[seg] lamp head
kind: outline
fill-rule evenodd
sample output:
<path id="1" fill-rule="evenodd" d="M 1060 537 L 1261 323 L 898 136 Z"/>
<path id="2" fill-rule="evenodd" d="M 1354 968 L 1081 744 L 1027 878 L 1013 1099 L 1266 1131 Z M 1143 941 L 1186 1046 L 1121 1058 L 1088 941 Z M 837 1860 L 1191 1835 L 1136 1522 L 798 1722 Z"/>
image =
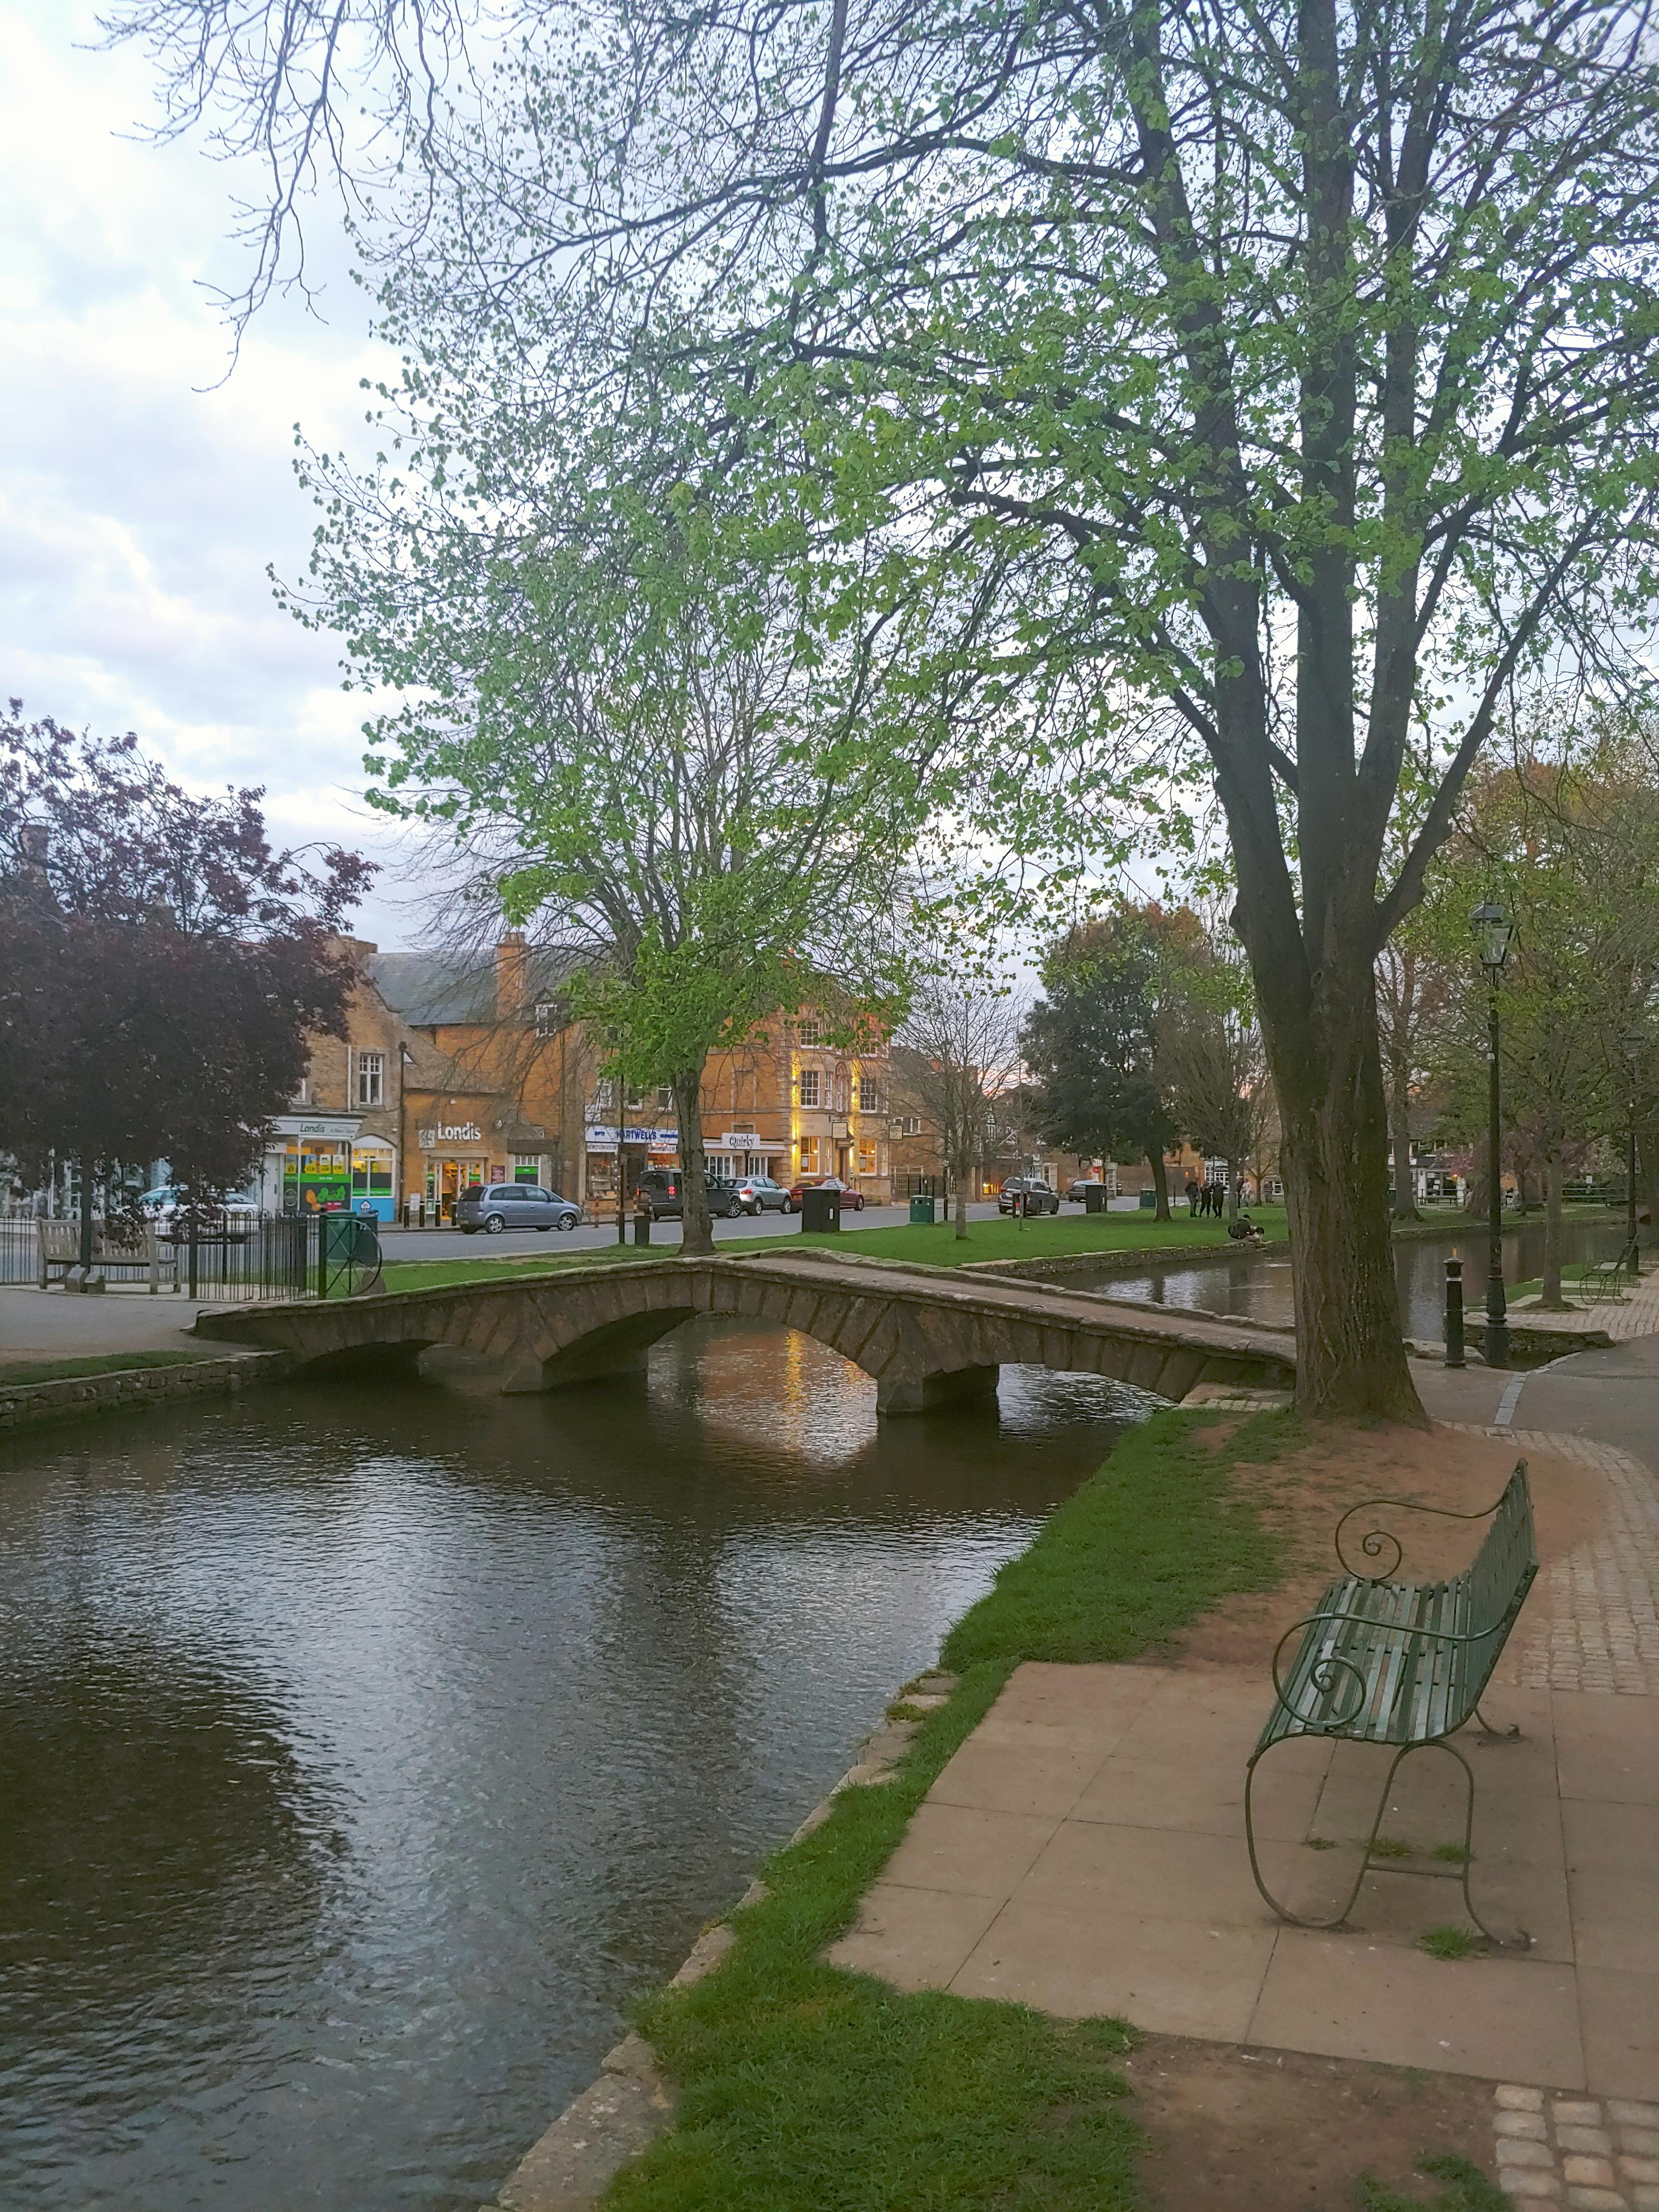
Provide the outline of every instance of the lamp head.
<path id="1" fill-rule="evenodd" d="M 1479 958 L 1490 975 L 1495 977 L 1504 965 L 1515 931 L 1514 923 L 1498 903 L 1487 900 L 1471 916 L 1470 925 L 1475 937 Z"/>

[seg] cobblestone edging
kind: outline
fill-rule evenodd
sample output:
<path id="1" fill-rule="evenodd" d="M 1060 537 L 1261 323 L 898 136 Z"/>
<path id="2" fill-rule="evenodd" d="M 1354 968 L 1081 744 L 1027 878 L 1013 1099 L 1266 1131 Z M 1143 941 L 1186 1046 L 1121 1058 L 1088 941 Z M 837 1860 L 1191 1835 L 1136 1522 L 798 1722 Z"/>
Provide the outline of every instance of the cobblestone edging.
<path id="1" fill-rule="evenodd" d="M 193 1396 L 235 1393 L 258 1382 L 276 1379 L 292 1364 L 292 1354 L 276 1350 L 208 1358 L 168 1366 L 109 1370 L 91 1376 L 0 1387 L 0 1432 L 58 1419 L 131 1409 Z"/>
<path id="2" fill-rule="evenodd" d="M 1497 2087 L 1494 2129 L 1500 2186 L 1519 2205 L 1564 2205 L 1569 2212 L 1659 2212 L 1659 2104 L 1589 2097 L 1504 2083 Z"/>
<path id="3" fill-rule="evenodd" d="M 647 2041 L 631 2032 L 602 2059 L 600 2076 L 568 2106 L 519 2164 L 493 2202 L 480 2212 L 593 2212 L 616 2173 L 664 2130 L 672 2119 L 673 2097 Z M 789 1841 L 799 1841 L 828 1819 L 836 1796 L 848 1788 L 883 1784 L 908 1749 L 922 1717 L 945 1703 L 956 1686 L 956 1677 L 932 1670 L 907 1685 L 898 1701 L 917 1717 L 888 1722 L 863 1745 L 860 1758 L 795 1831 Z M 728 1919 L 705 1929 L 669 1986 L 688 1986 L 714 1970 L 737 1941 L 737 1930 Z M 765 1886 L 756 1881 L 733 1910 L 763 1899 Z"/>

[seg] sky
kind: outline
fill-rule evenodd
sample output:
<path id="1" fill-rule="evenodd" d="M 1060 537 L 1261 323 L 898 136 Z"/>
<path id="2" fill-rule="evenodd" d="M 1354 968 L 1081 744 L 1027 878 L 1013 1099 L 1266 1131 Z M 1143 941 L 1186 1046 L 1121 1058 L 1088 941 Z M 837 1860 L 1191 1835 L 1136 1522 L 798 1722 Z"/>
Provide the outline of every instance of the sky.
<path id="1" fill-rule="evenodd" d="M 362 698 L 341 691 L 334 641 L 305 631 L 274 603 L 266 567 L 293 579 L 305 568 L 313 512 L 292 475 L 295 422 L 319 446 L 354 445 L 365 407 L 358 380 L 389 365 L 368 337 L 363 298 L 350 283 L 332 210 L 318 208 L 312 236 L 327 280 L 320 321 L 292 301 L 273 300 L 255 320 L 230 375 L 228 331 L 207 287 L 240 282 L 244 264 L 232 237 L 234 177 L 191 143 L 156 149 L 139 135 L 154 109 L 149 70 L 137 52 L 95 52 L 95 0 L 0 0 L 0 695 L 22 697 L 26 712 L 110 732 L 132 729 L 182 782 L 198 789 L 263 783 L 275 842 L 343 842 L 390 864 L 359 915 L 357 932 L 387 945 L 413 942 L 422 920 L 418 887 L 396 873 L 397 836 L 362 804 Z"/>

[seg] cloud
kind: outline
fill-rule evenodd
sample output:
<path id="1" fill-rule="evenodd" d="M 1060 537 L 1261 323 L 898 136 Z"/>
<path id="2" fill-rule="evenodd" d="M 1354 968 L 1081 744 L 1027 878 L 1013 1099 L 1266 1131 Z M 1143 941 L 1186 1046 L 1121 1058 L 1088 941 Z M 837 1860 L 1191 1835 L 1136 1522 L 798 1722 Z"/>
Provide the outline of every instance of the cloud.
<path id="1" fill-rule="evenodd" d="M 389 830 L 361 805 L 360 726 L 371 702 L 340 692 L 334 642 L 303 630 L 273 602 L 267 566 L 290 578 L 304 572 L 313 511 L 292 477 L 294 424 L 327 446 L 351 441 L 363 414 L 359 378 L 386 370 L 339 247 L 324 247 L 328 322 L 280 300 L 258 319 L 227 380 L 228 337 L 208 287 L 235 277 L 232 172 L 188 145 L 156 149 L 133 134 L 151 107 L 152 86 L 139 54 L 96 52 L 95 8 L 83 0 L 0 0 L 0 690 L 71 723 L 136 731 L 182 780 L 199 787 L 264 783 L 275 834 L 332 836 L 392 858 Z M 363 927 L 395 942 L 419 921 L 392 887 L 366 912 Z"/>

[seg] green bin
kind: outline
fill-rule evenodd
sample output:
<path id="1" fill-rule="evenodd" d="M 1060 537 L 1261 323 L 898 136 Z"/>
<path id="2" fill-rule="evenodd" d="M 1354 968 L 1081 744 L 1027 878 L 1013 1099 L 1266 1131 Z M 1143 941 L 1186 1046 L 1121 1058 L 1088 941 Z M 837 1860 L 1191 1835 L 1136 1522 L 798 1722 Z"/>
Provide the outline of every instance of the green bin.
<path id="1" fill-rule="evenodd" d="M 1155 1211 L 1157 1205 L 1157 1194 L 1155 1189 L 1144 1189 L 1139 1194 L 1139 1210 L 1147 1211 Z"/>
<path id="2" fill-rule="evenodd" d="M 911 1225 L 933 1225 L 935 1221 L 935 1200 L 932 1196 L 913 1195 L 909 1200 L 909 1221 Z"/>

